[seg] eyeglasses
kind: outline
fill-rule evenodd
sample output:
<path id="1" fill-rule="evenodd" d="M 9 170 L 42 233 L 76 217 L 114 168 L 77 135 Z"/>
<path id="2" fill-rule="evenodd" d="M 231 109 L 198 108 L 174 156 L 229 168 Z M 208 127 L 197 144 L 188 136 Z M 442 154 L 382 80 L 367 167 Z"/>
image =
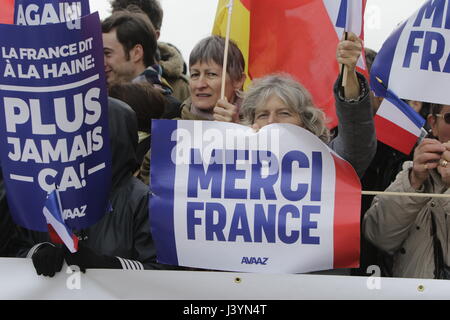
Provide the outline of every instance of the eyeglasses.
<path id="1" fill-rule="evenodd" d="M 446 123 L 449 124 L 450 124 L 450 112 L 443 114 L 437 114 L 434 116 L 438 117 L 443 118 Z"/>

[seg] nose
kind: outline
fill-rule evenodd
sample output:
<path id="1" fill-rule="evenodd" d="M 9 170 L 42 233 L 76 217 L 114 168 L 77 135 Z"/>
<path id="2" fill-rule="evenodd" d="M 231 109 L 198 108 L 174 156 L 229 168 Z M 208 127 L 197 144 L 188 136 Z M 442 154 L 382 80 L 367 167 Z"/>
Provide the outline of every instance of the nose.
<path id="1" fill-rule="evenodd" d="M 270 113 L 268 117 L 268 123 L 270 124 L 274 123 L 278 123 L 277 117 L 275 113 Z"/>
<path id="2" fill-rule="evenodd" d="M 197 89 L 202 89 L 207 87 L 207 83 L 205 77 L 202 75 L 195 80 L 194 81 L 194 87 Z"/>
<path id="3" fill-rule="evenodd" d="M 109 65 L 108 60 L 105 54 L 104 56 L 104 68 L 105 70 L 108 69 Z"/>

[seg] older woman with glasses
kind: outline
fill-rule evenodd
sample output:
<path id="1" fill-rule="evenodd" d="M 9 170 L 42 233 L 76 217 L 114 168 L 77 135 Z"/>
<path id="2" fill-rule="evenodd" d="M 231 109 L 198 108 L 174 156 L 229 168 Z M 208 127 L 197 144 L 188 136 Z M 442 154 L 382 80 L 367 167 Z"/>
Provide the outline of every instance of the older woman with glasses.
<path id="1" fill-rule="evenodd" d="M 394 256 L 393 276 L 413 278 L 445 278 L 446 266 L 450 261 L 450 255 L 448 255 L 450 226 L 447 215 L 450 211 L 450 198 L 415 197 L 411 196 L 377 196 L 363 221 L 363 232 L 366 238 L 379 248 Z M 450 105 L 432 105 L 427 121 L 431 128 L 430 137 L 423 140 L 415 149 L 413 161 L 405 162 L 403 170 L 386 191 L 421 193 L 450 194 Z"/>

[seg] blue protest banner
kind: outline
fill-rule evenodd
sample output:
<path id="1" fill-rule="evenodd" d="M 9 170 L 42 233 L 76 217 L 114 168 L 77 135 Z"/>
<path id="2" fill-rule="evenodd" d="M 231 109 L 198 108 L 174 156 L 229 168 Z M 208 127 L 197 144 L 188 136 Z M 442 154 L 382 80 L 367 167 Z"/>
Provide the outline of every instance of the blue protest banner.
<path id="1" fill-rule="evenodd" d="M 90 14 L 89 0 L 15 0 L 14 13 L 14 24 L 32 26 L 68 22 L 82 17 Z"/>
<path id="2" fill-rule="evenodd" d="M 98 221 L 106 211 L 111 181 L 111 155 L 109 142 L 106 85 L 103 67 L 102 37 L 99 17 L 96 13 L 79 19 L 77 29 L 66 23 L 32 26 L 0 25 L 0 113 L 0 156 L 10 209 L 16 223 L 31 230 L 48 231 L 42 211 L 47 193 L 58 187 L 63 205 L 63 215 L 70 229 L 84 228 Z"/>

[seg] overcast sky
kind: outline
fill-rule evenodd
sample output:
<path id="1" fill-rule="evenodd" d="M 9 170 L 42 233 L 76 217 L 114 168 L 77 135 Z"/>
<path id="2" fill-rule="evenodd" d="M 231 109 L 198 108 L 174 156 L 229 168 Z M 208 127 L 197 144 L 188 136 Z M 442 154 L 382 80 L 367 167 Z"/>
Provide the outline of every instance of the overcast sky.
<path id="1" fill-rule="evenodd" d="M 164 11 L 164 18 L 162 27 L 160 40 L 172 43 L 178 47 L 187 62 L 190 51 L 199 40 L 211 34 L 212 28 L 218 0 L 160 0 Z M 400 22 L 407 18 L 417 10 L 427 0 L 367 0 L 366 14 L 365 19 L 365 46 L 378 51 L 386 38 L 396 26 Z M 110 9 L 109 0 L 90 0 L 91 12 L 99 11 L 101 19 L 107 17 L 110 13 Z"/>

